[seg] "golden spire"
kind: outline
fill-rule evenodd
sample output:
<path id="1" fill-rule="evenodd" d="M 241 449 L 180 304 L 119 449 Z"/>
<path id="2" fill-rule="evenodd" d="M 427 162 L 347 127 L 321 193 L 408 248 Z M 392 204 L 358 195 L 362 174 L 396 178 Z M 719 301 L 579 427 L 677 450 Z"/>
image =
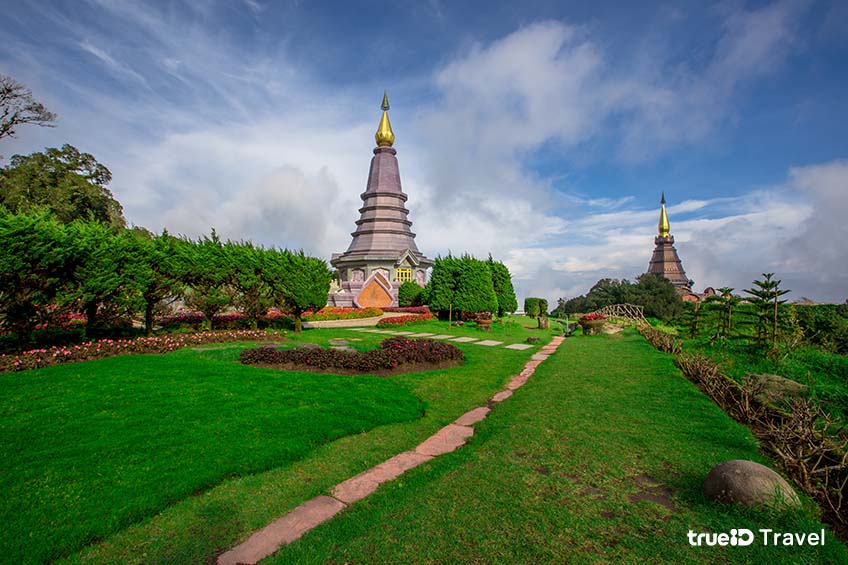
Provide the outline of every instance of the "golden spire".
<path id="1" fill-rule="evenodd" d="M 394 144 L 395 136 L 391 127 L 387 113 L 389 109 L 389 104 L 386 90 L 384 91 L 384 95 L 381 107 L 383 112 L 377 131 L 375 135 L 376 142 L 379 147 L 390 147 Z"/>
<path id="2" fill-rule="evenodd" d="M 664 192 L 663 191 L 661 201 L 661 209 L 659 221 L 658 226 L 658 232 L 660 237 L 668 237 L 670 232 L 669 222 L 665 206 Z"/>

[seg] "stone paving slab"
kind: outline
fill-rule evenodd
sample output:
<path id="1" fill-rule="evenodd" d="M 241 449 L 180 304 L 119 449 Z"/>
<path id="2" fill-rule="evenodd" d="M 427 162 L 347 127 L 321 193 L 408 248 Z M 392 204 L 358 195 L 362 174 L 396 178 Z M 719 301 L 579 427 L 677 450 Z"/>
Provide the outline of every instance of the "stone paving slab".
<path id="1" fill-rule="evenodd" d="M 415 333 L 413 334 L 412 334 L 408 337 L 429 337 L 434 335 L 436 334 L 430 333 Z"/>
<path id="2" fill-rule="evenodd" d="M 531 356 L 531 361 L 543 361 L 547 359 L 549 355 L 542 353 L 537 353 Z"/>
<path id="3" fill-rule="evenodd" d="M 512 396 L 513 393 L 512 390 L 504 390 L 494 395 L 491 400 L 494 402 L 501 402 Z"/>
<path id="4" fill-rule="evenodd" d="M 484 341 L 479 341 L 475 343 L 476 345 L 491 346 L 495 346 L 503 344 L 503 342 L 491 340 L 482 340 Z"/>
<path id="5" fill-rule="evenodd" d="M 483 420 L 487 416 L 491 409 L 487 407 L 478 407 L 464 414 L 453 423 L 463 426 L 471 426 Z"/>
<path id="6" fill-rule="evenodd" d="M 530 376 L 529 374 L 527 375 L 520 375 L 515 377 L 508 383 L 507 388 L 511 390 L 515 390 L 526 384 Z"/>
<path id="7" fill-rule="evenodd" d="M 435 335 L 430 338 L 435 340 L 438 339 L 443 339 L 452 338 L 455 336 L 444 334 L 438 334 L 440 335 Z"/>
<path id="8" fill-rule="evenodd" d="M 329 519 L 347 506 L 341 502 L 331 497 L 325 496 L 318 496 L 299 506 L 289 513 L 273 522 L 249 538 L 245 542 L 218 557 L 218 565 L 254 564 L 273 553 L 282 545 L 289 544 L 298 539 L 306 532 Z"/>
<path id="9" fill-rule="evenodd" d="M 505 346 L 506 349 L 519 350 L 526 350 L 534 347 L 534 346 L 530 344 L 520 343 L 515 343 L 517 344 L 513 344 Z"/>
<path id="10" fill-rule="evenodd" d="M 457 337 L 450 340 L 451 341 L 462 343 L 468 343 L 478 341 L 477 338 L 465 337 Z"/>
<path id="11" fill-rule="evenodd" d="M 346 503 L 350 504 L 368 496 L 376 490 L 380 484 L 393 480 L 408 470 L 432 459 L 433 457 L 411 451 L 406 451 L 360 474 L 337 485 L 332 491 L 333 497 Z"/>
<path id="12" fill-rule="evenodd" d="M 415 448 L 415 452 L 425 455 L 435 456 L 451 452 L 465 444 L 467 438 L 473 435 L 474 431 L 471 427 L 449 424 L 441 429 L 435 434 L 423 442 Z"/>

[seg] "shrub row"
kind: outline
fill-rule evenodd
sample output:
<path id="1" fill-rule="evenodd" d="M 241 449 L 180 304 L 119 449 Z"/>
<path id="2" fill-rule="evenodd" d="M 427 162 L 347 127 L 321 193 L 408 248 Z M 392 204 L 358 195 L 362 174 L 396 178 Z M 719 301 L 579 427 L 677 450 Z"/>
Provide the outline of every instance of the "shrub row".
<path id="1" fill-rule="evenodd" d="M 308 311 L 304 313 L 304 321 L 311 321 L 341 320 L 367 318 L 381 316 L 384 312 L 379 308 L 354 308 L 332 307 L 328 306 L 316 311 Z"/>
<path id="2" fill-rule="evenodd" d="M 166 353 L 183 347 L 211 343 L 238 341 L 260 341 L 277 338 L 280 334 L 263 331 L 245 330 L 230 330 L 226 331 L 211 331 L 186 334 L 174 334 L 156 337 L 142 337 L 134 339 L 121 339 L 117 340 L 107 339 L 73 345 L 34 349 L 15 355 L 0 355 L 0 372 L 22 371 L 64 363 L 97 359 L 125 354 Z"/>
<path id="3" fill-rule="evenodd" d="M 303 317 L 304 321 L 317 321 L 368 318 L 382 315 L 382 311 L 378 308 L 350 308 L 326 307 L 320 310 L 304 312 Z M 186 310 L 173 315 L 158 318 L 157 322 L 163 329 L 173 329 L 183 327 L 200 328 L 206 318 L 202 312 Z M 247 315 L 239 312 L 213 315 L 213 326 L 218 329 L 233 329 L 248 328 L 252 321 Z M 272 308 L 263 316 L 258 317 L 258 327 L 280 327 L 279 321 L 293 323 L 293 317 Z"/>
<path id="4" fill-rule="evenodd" d="M 413 314 L 430 314 L 431 312 L 428 306 L 412 306 L 410 307 L 384 307 L 383 310 L 385 312 L 403 312 Z"/>
<path id="5" fill-rule="evenodd" d="M 432 315 L 428 313 L 424 314 L 401 316 L 386 318 L 382 319 L 378 324 L 377 327 L 386 327 L 396 325 L 403 325 L 410 323 L 432 319 Z"/>
<path id="6" fill-rule="evenodd" d="M 463 353 L 454 345 L 447 343 L 421 339 L 414 340 L 401 337 L 392 337 L 381 342 L 380 348 L 364 352 L 354 352 L 334 349 L 300 348 L 283 350 L 270 347 L 260 347 L 243 350 L 240 356 L 241 363 L 253 365 L 288 365 L 303 366 L 323 370 L 331 369 L 361 372 L 365 373 L 395 369 L 404 365 L 417 364 L 433 364 L 448 361 L 459 361 L 464 359 Z"/>

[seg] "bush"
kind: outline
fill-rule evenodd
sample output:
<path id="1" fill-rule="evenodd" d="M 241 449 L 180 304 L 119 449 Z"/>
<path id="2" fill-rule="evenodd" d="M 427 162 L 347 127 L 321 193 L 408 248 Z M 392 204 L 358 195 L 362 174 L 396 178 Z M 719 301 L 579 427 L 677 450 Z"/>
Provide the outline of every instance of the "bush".
<path id="1" fill-rule="evenodd" d="M 353 308 L 331 307 L 327 306 L 317 311 L 305 311 L 302 318 L 306 321 L 319 321 L 338 320 L 355 319 L 377 317 L 382 315 L 383 311 L 378 308 Z"/>
<path id="2" fill-rule="evenodd" d="M 408 323 L 417 322 L 432 319 L 432 315 L 428 313 L 425 314 L 401 316 L 386 318 L 382 319 L 377 325 L 377 327 L 385 327 L 395 325 L 404 325 Z"/>
<path id="3" fill-rule="evenodd" d="M 262 331 L 243 330 L 239 331 L 212 331 L 183 334 L 173 334 L 156 337 L 144 337 L 133 339 L 91 341 L 76 345 L 33 349 L 17 355 L 0 355 L 0 372 L 19 371 L 38 368 L 69 362 L 85 361 L 126 354 L 166 353 L 183 347 L 211 343 L 238 341 L 259 341 L 280 337 L 275 334 Z"/>
<path id="4" fill-rule="evenodd" d="M 420 306 L 422 301 L 423 288 L 414 282 L 406 281 L 401 284 L 398 290 L 398 303 L 400 307 L 407 307 Z"/>
<path id="5" fill-rule="evenodd" d="M 385 312 L 403 312 L 413 314 L 432 314 L 428 306 L 415 306 L 413 307 L 384 307 L 383 310 Z"/>
<path id="6" fill-rule="evenodd" d="M 261 347 L 243 350 L 240 355 L 240 361 L 245 364 L 256 365 L 286 365 L 303 366 L 320 370 L 340 370 L 366 373 L 378 371 L 388 371 L 410 364 L 434 364 L 449 361 L 460 361 L 464 359 L 463 353 L 455 346 L 449 343 L 420 339 L 414 340 L 401 337 L 394 337 L 382 341 L 379 348 L 365 352 L 354 352 L 332 349 L 298 348 L 285 350 L 268 347 Z"/>

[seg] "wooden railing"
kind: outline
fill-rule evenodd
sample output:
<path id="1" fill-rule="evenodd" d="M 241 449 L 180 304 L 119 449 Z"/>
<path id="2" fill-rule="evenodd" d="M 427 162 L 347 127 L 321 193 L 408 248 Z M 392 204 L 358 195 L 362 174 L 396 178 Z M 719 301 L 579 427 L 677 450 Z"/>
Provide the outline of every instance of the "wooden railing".
<path id="1" fill-rule="evenodd" d="M 611 321 L 617 321 L 627 323 L 632 323 L 637 326 L 648 325 L 644 315 L 644 307 L 637 305 L 625 303 L 623 304 L 616 304 L 607 306 L 596 311 L 597 313 L 601 313 Z"/>

